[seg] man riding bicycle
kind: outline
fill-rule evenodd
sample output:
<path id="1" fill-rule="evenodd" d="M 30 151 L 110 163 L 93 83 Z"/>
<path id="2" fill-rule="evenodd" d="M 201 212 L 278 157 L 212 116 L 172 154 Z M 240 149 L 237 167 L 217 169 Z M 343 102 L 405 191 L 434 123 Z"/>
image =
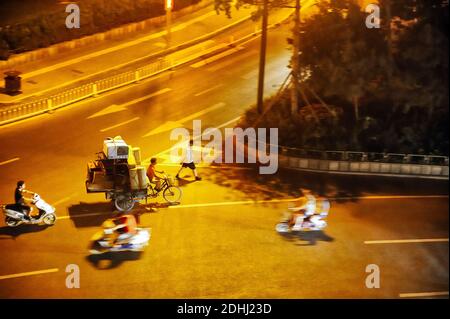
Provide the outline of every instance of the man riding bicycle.
<path id="1" fill-rule="evenodd" d="M 165 172 L 163 171 L 158 171 L 156 170 L 157 160 L 156 158 L 151 158 L 149 167 L 146 174 L 149 180 L 149 182 L 155 184 L 155 189 L 158 193 L 161 189 L 161 180 L 165 177 L 161 176 L 158 176 L 158 174 L 162 174 Z"/>

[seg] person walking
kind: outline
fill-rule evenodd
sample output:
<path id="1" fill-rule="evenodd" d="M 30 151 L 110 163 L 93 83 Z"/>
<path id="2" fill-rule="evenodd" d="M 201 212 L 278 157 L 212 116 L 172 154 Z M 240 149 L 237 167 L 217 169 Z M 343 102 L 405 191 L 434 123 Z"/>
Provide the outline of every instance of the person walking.
<path id="1" fill-rule="evenodd" d="M 176 179 L 180 179 L 179 175 L 181 171 L 185 168 L 189 168 L 193 171 L 195 178 L 196 181 L 202 180 L 200 176 L 199 178 L 194 161 L 192 149 L 193 143 L 193 142 L 192 138 L 189 142 L 188 147 L 187 145 L 185 156 L 181 164 L 181 167 L 176 175 Z"/>

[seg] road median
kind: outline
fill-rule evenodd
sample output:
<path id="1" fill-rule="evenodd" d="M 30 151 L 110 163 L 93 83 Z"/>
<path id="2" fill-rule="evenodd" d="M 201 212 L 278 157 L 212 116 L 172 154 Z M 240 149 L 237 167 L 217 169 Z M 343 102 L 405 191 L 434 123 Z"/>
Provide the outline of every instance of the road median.
<path id="1" fill-rule="evenodd" d="M 51 112 L 55 110 L 85 99 L 90 97 L 94 97 L 100 94 L 153 77 L 162 73 L 185 65 L 195 61 L 207 58 L 244 43 L 260 35 L 261 31 L 256 30 L 236 40 L 232 39 L 229 42 L 215 48 L 206 50 L 192 56 L 188 59 L 177 61 L 171 61 L 170 54 L 179 53 L 185 50 L 224 33 L 250 20 L 252 16 L 248 16 L 233 23 L 200 37 L 169 49 L 161 51 L 149 56 L 138 59 L 140 61 L 131 61 L 128 63 L 114 67 L 114 69 L 127 67 L 145 60 L 156 60 L 141 67 L 125 72 L 106 77 L 71 88 L 67 88 L 55 94 L 40 98 L 36 97 L 28 102 L 0 107 L 0 126 L 9 124 L 42 114 Z M 271 29 L 288 20 L 292 13 L 292 10 L 283 10 L 289 12 L 283 16 L 281 20 L 277 21 L 270 25 Z"/>

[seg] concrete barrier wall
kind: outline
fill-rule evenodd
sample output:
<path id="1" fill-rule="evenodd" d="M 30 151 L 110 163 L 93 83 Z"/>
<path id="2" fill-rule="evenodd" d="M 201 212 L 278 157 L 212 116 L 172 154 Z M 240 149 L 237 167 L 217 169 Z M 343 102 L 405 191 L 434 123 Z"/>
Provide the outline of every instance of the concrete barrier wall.
<path id="1" fill-rule="evenodd" d="M 49 47 L 13 55 L 7 61 L 0 61 L 0 70 L 3 71 L 15 68 L 22 64 L 47 58 L 75 49 L 80 48 L 107 40 L 116 39 L 124 37 L 125 35 L 134 33 L 139 31 L 143 31 L 162 26 L 166 24 L 165 15 L 134 23 L 132 23 L 103 32 L 68 41 L 55 44 Z M 172 13 L 172 18 L 175 19 L 191 13 L 208 6 L 213 2 L 210 0 L 206 0 Z"/>
<path id="2" fill-rule="evenodd" d="M 308 170 L 320 172 L 326 172 L 350 174 L 381 175 L 423 177 L 444 179 L 448 179 L 449 175 L 449 166 L 414 164 L 390 163 L 384 163 L 363 161 L 359 162 L 351 161 L 321 160 L 296 157 L 293 156 L 279 155 L 279 166 L 282 168 L 289 168 L 303 170 Z"/>

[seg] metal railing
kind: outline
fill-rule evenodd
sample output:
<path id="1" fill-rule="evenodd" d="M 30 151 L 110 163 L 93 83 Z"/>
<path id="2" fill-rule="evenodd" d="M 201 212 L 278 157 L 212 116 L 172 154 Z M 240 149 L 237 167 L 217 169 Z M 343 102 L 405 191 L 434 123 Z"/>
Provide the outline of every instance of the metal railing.
<path id="1" fill-rule="evenodd" d="M 149 64 L 134 70 L 115 75 L 72 89 L 59 93 L 47 98 L 8 107 L 0 111 L 0 126 L 30 117 L 45 113 L 92 96 L 96 96 L 97 94 L 118 88 L 158 74 L 175 67 L 191 62 L 190 59 L 173 63 L 164 56 L 159 56 L 158 52 L 154 57 L 157 60 Z M 171 48 L 164 53 L 169 54 L 187 48 L 218 35 L 252 18 L 249 16 L 219 29 L 177 46 Z M 254 35 L 260 32 L 255 31 L 247 36 L 229 43 L 218 49 L 213 52 L 208 52 L 208 54 L 216 54 L 228 49 L 230 46 L 234 46 Z M 200 55 L 191 59 L 204 58 L 201 53 Z M 268 26 L 273 28 L 275 25 Z"/>
<path id="2" fill-rule="evenodd" d="M 279 158 L 280 166 L 283 167 L 307 170 L 313 170 L 339 173 L 360 174 L 385 175 L 427 177 L 448 179 L 449 175 L 449 159 L 445 156 L 410 154 L 386 153 L 363 152 L 343 151 L 325 151 L 300 149 L 285 147 L 280 147 L 279 152 Z"/>
<path id="3" fill-rule="evenodd" d="M 174 62 L 164 56 L 155 55 L 156 61 L 132 71 L 130 71 L 115 75 L 72 89 L 63 92 L 44 99 L 12 106 L 0 111 L 0 126 L 30 117 L 45 113 L 81 100 L 90 97 L 95 97 L 97 94 L 137 82 L 150 77 L 201 58 L 206 58 L 209 56 L 219 53 L 246 41 L 261 33 L 260 29 L 255 31 L 237 40 L 233 40 L 221 47 L 206 53 L 201 53 L 197 56 L 177 62 Z M 218 35 L 249 20 L 252 17 L 246 17 L 229 25 L 167 50 L 166 55 L 187 48 Z M 269 28 L 273 28 L 277 26 L 281 23 L 289 19 L 290 15 L 282 20 L 269 26 Z"/>
<path id="4" fill-rule="evenodd" d="M 148 78 L 176 66 L 170 64 L 170 62 L 164 59 L 160 59 L 155 62 L 138 69 L 134 71 L 130 71 L 107 77 L 103 79 L 58 93 L 46 98 L 10 107 L 0 111 L 0 125 L 7 124 L 19 120 L 45 113 L 90 97 L 94 97 L 98 94 L 137 82 L 140 80 Z"/>

